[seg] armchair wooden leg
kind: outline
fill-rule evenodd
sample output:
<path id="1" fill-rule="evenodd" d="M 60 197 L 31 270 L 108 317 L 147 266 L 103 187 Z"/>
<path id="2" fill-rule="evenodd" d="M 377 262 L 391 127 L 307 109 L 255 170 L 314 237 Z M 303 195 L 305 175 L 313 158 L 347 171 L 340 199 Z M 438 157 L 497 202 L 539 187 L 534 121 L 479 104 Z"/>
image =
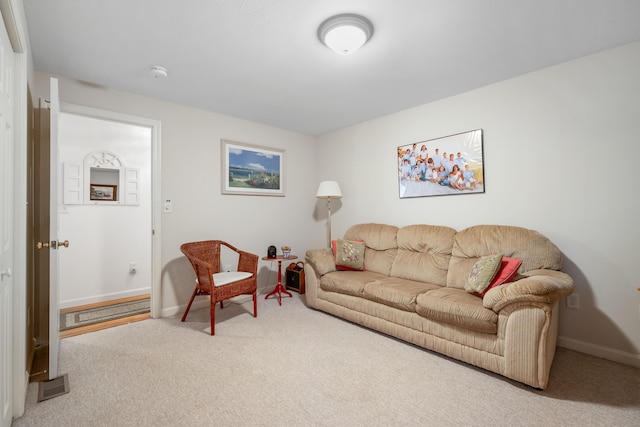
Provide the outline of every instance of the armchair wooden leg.
<path id="1" fill-rule="evenodd" d="M 254 317 L 257 317 L 257 291 L 253 291 L 253 305 Z"/>
<path id="2" fill-rule="evenodd" d="M 213 304 L 210 304 L 210 317 L 211 327 L 211 331 L 210 335 L 212 336 L 215 335 L 215 303 L 211 303 Z"/>
<path id="3" fill-rule="evenodd" d="M 196 288 L 193 293 L 190 300 L 182 317 L 181 321 L 184 322 L 186 319 L 187 315 L 194 300 L 198 292 L 197 288 Z"/>

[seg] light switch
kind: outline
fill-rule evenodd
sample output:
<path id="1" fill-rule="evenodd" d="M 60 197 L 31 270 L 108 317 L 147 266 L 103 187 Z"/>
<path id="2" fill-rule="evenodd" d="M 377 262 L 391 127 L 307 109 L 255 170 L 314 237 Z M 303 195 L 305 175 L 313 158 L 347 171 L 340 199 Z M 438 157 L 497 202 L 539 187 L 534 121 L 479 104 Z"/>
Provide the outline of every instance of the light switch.
<path id="1" fill-rule="evenodd" d="M 166 213 L 172 213 L 172 203 L 170 199 L 165 199 L 164 201 L 163 212 Z"/>

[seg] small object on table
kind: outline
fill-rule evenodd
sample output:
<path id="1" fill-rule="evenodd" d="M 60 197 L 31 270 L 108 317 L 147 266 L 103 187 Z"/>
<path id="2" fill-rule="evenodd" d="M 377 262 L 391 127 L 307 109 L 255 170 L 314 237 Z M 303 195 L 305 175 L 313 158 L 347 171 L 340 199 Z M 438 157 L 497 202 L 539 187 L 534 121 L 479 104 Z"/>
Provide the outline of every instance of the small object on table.
<path id="1" fill-rule="evenodd" d="M 270 245 L 268 248 L 267 254 L 267 258 L 275 258 L 277 255 L 277 250 L 275 246 L 274 245 Z"/>
<path id="2" fill-rule="evenodd" d="M 291 249 L 289 246 L 283 246 L 281 247 L 283 254 L 283 258 L 288 259 L 290 259 Z"/>
<path id="3" fill-rule="evenodd" d="M 285 259 L 284 256 L 276 256 L 275 258 L 271 257 L 264 257 L 261 259 L 268 261 L 278 261 L 278 282 L 274 290 L 265 296 L 265 300 L 266 299 L 273 295 L 277 293 L 279 304 L 282 305 L 282 294 L 285 294 L 292 298 L 294 296 L 284 288 L 282 281 L 282 273 L 281 268 L 282 260 Z M 295 255 L 289 255 L 288 259 L 290 260 L 299 258 Z"/>

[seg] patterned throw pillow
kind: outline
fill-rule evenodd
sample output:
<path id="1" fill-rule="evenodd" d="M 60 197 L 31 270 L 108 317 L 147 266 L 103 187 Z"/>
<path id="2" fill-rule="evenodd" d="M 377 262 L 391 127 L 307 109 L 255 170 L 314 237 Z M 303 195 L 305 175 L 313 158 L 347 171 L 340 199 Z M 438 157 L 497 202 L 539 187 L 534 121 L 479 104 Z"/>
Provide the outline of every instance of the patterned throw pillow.
<path id="1" fill-rule="evenodd" d="M 495 255 L 484 256 L 479 259 L 474 265 L 471 270 L 465 286 L 465 291 L 473 293 L 481 293 L 488 287 L 498 271 L 501 265 L 502 258 L 502 254 L 493 254 Z"/>
<path id="2" fill-rule="evenodd" d="M 354 241 L 339 239 L 337 239 L 334 252 L 335 254 L 336 268 L 340 270 L 364 270 L 364 257 L 365 243 L 362 241 Z"/>

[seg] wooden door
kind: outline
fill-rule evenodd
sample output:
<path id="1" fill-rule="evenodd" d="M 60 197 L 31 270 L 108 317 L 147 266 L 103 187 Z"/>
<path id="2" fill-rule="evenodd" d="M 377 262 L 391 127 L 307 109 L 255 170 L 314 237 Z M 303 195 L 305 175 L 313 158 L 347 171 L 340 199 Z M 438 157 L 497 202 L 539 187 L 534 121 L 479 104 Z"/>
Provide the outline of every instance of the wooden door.
<path id="1" fill-rule="evenodd" d="M 39 354 L 38 359 L 43 356 L 47 359 L 44 363 L 40 361 L 36 364 L 46 366 L 46 379 L 51 380 L 56 378 L 58 374 L 59 331 L 58 251 L 58 247 L 65 247 L 58 240 L 58 201 L 57 188 L 58 166 L 58 131 L 59 107 L 57 79 L 51 78 L 50 98 L 48 102 L 42 101 L 38 116 L 38 140 L 35 150 L 34 189 L 34 208 L 35 226 L 33 247 L 38 248 L 34 257 L 35 305 L 36 338 L 40 348 L 46 348 L 45 355 Z"/>

